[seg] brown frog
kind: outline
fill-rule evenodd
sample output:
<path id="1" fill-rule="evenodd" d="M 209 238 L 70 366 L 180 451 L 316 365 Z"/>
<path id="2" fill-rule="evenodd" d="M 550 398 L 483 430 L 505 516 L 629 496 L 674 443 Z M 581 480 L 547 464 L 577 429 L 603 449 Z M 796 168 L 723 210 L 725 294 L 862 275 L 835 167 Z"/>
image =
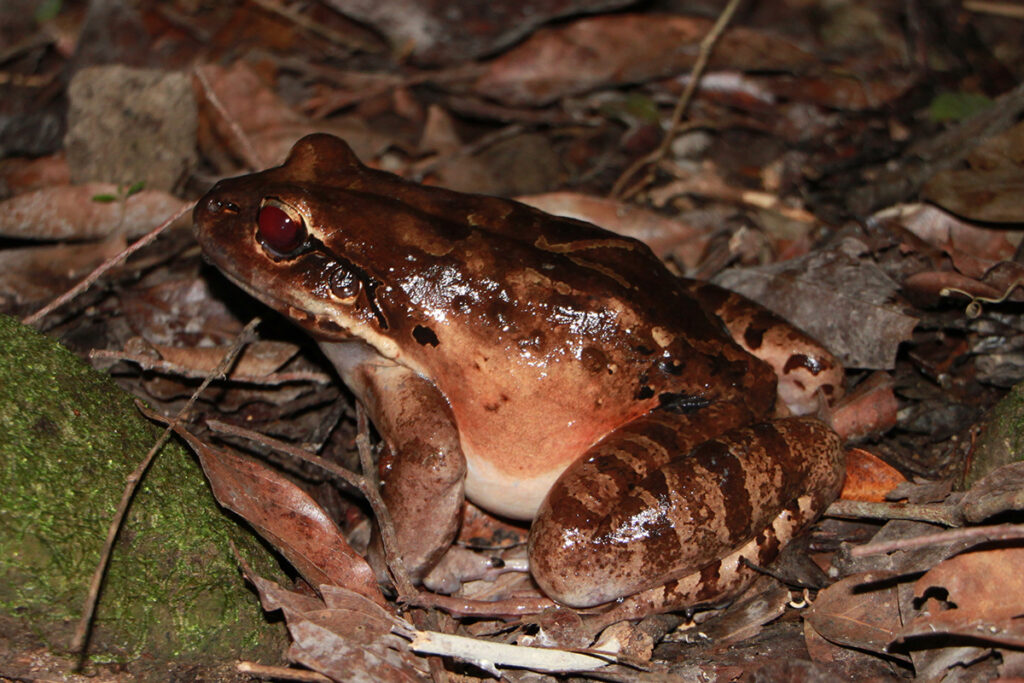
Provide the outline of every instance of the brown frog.
<path id="1" fill-rule="evenodd" d="M 435 565 L 455 538 L 463 497 L 496 514 L 532 522 L 529 552 L 531 574 L 547 596 L 573 607 L 593 606 L 627 596 L 651 610 L 713 602 L 732 596 L 745 582 L 743 557 L 764 565 L 792 535 L 808 525 L 838 493 L 843 471 L 839 438 L 814 418 L 783 418 L 786 408 L 776 408 L 777 380 L 771 366 L 735 343 L 716 313 L 725 314 L 751 352 L 773 359 L 798 412 L 808 412 L 819 394 L 838 395 L 842 370 L 831 355 L 776 317 L 717 288 L 676 279 L 644 244 L 577 220 L 555 217 L 510 200 L 425 187 L 362 165 L 345 142 L 324 134 L 300 139 L 282 166 L 218 183 L 198 204 L 194 216 L 196 235 L 208 259 L 237 284 L 311 333 L 370 415 L 392 458 L 383 486 L 405 560 L 418 579 Z"/>

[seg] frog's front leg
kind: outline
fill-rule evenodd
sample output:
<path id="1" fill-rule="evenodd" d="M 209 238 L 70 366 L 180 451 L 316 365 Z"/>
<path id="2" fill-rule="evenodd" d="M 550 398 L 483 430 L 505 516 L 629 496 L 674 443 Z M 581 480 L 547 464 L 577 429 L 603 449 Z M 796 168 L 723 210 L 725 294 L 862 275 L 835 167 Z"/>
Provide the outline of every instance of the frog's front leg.
<path id="1" fill-rule="evenodd" d="M 374 425 L 392 455 L 390 468 L 382 476 L 382 496 L 392 518 L 400 552 L 412 579 L 418 582 L 434 566 L 451 545 L 457 533 L 463 501 L 466 466 L 453 416 L 447 402 L 434 386 L 409 369 L 384 358 L 360 341 L 321 343 L 321 348 L 337 369 L 342 378 L 367 410 Z"/>
<path id="2" fill-rule="evenodd" d="M 720 561 L 749 543 L 759 561 L 768 562 L 778 551 L 776 540 L 789 538 L 812 521 L 837 494 L 844 474 L 839 437 L 817 419 L 795 418 L 762 422 L 710 435 L 711 424 L 736 424 L 743 410 L 726 404 L 714 404 L 688 416 L 658 411 L 634 421 L 604 438 L 560 477 L 542 505 L 530 534 L 530 571 L 547 596 L 574 607 L 593 606 L 670 583 L 672 604 L 650 605 L 653 611 L 717 602 L 729 598 L 744 586 L 731 573 L 743 564 L 735 557 L 728 566 Z M 794 507 L 803 505 L 803 513 L 793 514 Z"/>

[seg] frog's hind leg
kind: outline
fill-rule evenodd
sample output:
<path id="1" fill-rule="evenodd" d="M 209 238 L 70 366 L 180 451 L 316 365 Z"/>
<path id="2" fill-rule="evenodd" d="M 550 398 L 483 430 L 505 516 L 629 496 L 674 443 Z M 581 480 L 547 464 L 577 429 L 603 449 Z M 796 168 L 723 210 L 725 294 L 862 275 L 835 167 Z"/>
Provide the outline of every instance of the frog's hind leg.
<path id="1" fill-rule="evenodd" d="M 843 473 L 839 436 L 817 419 L 791 418 L 731 429 L 693 446 L 693 433 L 707 423 L 703 411 L 693 416 L 654 413 L 623 427 L 601 441 L 563 474 L 545 500 L 530 532 L 530 571 L 546 595 L 574 607 L 589 607 L 665 585 L 674 603 L 663 609 L 722 600 L 744 587 L 736 569 L 742 565 L 736 551 L 749 545 L 745 553 L 760 565 L 775 557 L 781 544 L 809 524 L 838 493 Z"/>
<path id="2" fill-rule="evenodd" d="M 819 395 L 832 404 L 843 395 L 844 370 L 837 358 L 812 337 L 767 308 L 743 296 L 710 283 L 693 280 L 681 280 L 683 285 L 698 301 L 705 311 L 722 320 L 734 341 L 754 356 L 771 365 L 778 379 L 778 406 L 785 406 L 791 415 L 805 415 L 815 413 L 819 407 Z"/>

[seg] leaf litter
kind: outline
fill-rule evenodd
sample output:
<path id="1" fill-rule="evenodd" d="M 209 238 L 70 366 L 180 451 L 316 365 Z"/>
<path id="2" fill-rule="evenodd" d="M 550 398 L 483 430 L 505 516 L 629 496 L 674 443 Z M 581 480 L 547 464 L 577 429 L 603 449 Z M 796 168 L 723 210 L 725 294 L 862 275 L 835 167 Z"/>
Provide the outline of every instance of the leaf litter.
<path id="1" fill-rule="evenodd" d="M 152 2 L 83 15 L 70 3 L 58 26 L 133 25 L 162 46 L 159 52 L 110 30 L 89 49 L 115 63 L 192 69 L 202 161 L 177 196 L 111 184 L 70 186 L 58 139 L 41 134 L 30 161 L 9 141 L 0 171 L 2 311 L 20 316 L 39 307 L 117 249 L 202 193 L 214 179 L 277 163 L 298 137 L 315 130 L 340 134 L 366 162 L 423 181 L 509 194 L 527 186 L 544 210 L 578 216 L 648 241 L 681 274 L 708 278 L 749 295 L 823 339 L 848 364 L 849 398 L 831 417 L 863 454 L 850 474 L 851 498 L 872 501 L 850 520 L 827 519 L 811 537 L 809 549 L 834 583 L 818 592 L 775 582 L 704 624 L 670 635 L 683 618 L 653 618 L 609 632 L 597 642 L 619 648 L 618 665 L 602 659 L 603 676 L 792 677 L 815 674 L 938 679 L 1021 675 L 1022 615 L 1018 589 L 1021 543 L 1020 450 L 1000 421 L 1015 419 L 1007 389 L 1024 378 L 1019 195 L 1021 167 L 1020 23 L 967 9 L 918 8 L 912 17 L 881 2 L 810 10 L 799 3 L 748 7 L 723 31 L 673 146 L 626 200 L 606 198 L 620 173 L 656 147 L 715 16 L 648 11 L 538 7 L 514 31 L 473 28 L 417 7 L 392 30 L 378 19 L 404 3 L 384 1 L 368 14 L 347 16 L 345 5 L 191 7 L 176 15 Z M 460 619 L 426 607 L 388 601 L 363 558 L 372 522 L 353 485 L 258 446 L 247 446 L 276 467 L 197 441 L 208 475 L 221 500 L 262 532 L 303 578 L 289 589 L 248 574 L 268 609 L 282 609 L 293 637 L 291 659 L 337 680 L 420 680 L 471 662 L 459 675 L 512 674 L 484 645 L 592 644 L 586 614 Z M 256 307 L 201 263 L 180 225 L 44 323 L 53 335 L 113 372 L 123 386 L 170 414 Z M 263 328 L 268 354 L 250 357 L 204 399 L 202 411 L 315 449 L 354 471 L 355 419 L 338 389 L 323 382 L 334 373 L 309 342 L 273 318 Z M 538 599 L 526 573 L 513 571 L 471 582 L 439 604 L 458 616 L 457 601 Z M 468 524 L 473 550 L 520 568 L 523 532 L 496 522 Z M 12 50 L 9 73 L 59 73 L 87 57 L 43 40 L 42 52 Z M 5 85 L 12 89 L 6 120 L 23 122 L 49 106 L 49 91 Z M 415 634 L 446 630 L 481 643 L 436 645 L 441 661 L 415 653 Z M 982 104 L 935 117 L 953 88 Z M 869 538 L 890 544 L 886 554 L 856 558 L 849 551 Z M 807 590 L 813 605 L 802 613 L 787 604 Z M 928 513 L 929 505 L 958 527 L 945 531 Z M 441 27 L 422 41 L 413 28 Z M 472 49 L 454 49 L 472 34 Z"/>

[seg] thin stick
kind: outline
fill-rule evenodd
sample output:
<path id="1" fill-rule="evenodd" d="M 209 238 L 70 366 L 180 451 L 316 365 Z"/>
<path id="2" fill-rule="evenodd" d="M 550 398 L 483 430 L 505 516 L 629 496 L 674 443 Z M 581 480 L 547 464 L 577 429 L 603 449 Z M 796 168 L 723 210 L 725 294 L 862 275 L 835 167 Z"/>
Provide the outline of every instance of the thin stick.
<path id="1" fill-rule="evenodd" d="M 419 592 L 412 583 L 398 547 L 397 539 L 389 512 L 380 494 L 376 471 L 371 455 L 368 434 L 369 428 L 366 414 L 361 404 L 357 403 L 357 432 L 356 443 L 366 484 L 362 491 L 376 517 L 387 564 L 390 569 L 400 597 L 413 596 Z"/>
<path id="2" fill-rule="evenodd" d="M 107 538 L 102 549 L 100 559 L 94 572 L 85 603 L 71 643 L 71 650 L 84 657 L 84 647 L 94 615 L 102 581 L 111 557 L 113 547 L 132 499 L 143 476 L 158 453 L 169 439 L 172 432 L 180 424 L 199 396 L 216 377 L 224 376 L 246 344 L 253 340 L 253 331 L 260 322 L 259 318 L 253 318 L 237 336 L 233 345 L 215 369 L 210 373 L 167 427 L 134 471 L 128 476 L 121 500 L 108 528 Z"/>
<path id="3" fill-rule="evenodd" d="M 344 481 L 361 492 L 365 492 L 368 486 L 364 477 L 315 454 L 282 441 L 244 428 L 217 420 L 208 419 L 205 424 L 215 433 L 242 437 L 286 454 L 298 460 L 315 466 Z"/>
<path id="4" fill-rule="evenodd" d="M 240 145 L 242 154 L 245 156 L 245 160 L 251 169 L 261 169 L 267 166 L 261 154 L 256 150 L 247 134 L 241 128 L 227 110 L 214 91 L 208 79 L 197 65 L 192 71 L 202 86 L 204 95 L 210 104 L 220 116 Z"/>
<path id="5" fill-rule="evenodd" d="M 313 671 L 277 666 L 266 665 L 248 661 L 241 661 L 236 664 L 236 670 L 241 673 L 246 673 L 259 678 L 266 679 L 296 681 L 304 683 L 330 683 L 333 679 Z"/>
<path id="6" fill-rule="evenodd" d="M 43 317 L 77 296 L 87 289 L 105 273 L 151 242 L 178 219 L 193 208 L 195 204 L 194 202 L 186 205 L 168 219 L 121 252 L 106 261 L 94 270 L 76 285 L 46 306 L 22 320 L 23 324 L 29 326 L 34 325 Z"/>
<path id="7" fill-rule="evenodd" d="M 825 514 L 831 517 L 854 519 L 914 520 L 937 524 L 949 527 L 960 527 L 964 522 L 961 511 L 957 506 L 941 504 L 918 504 L 840 500 L 831 504 Z"/>
<path id="8" fill-rule="evenodd" d="M 963 4 L 964 9 L 970 11 L 1017 19 L 1024 19 L 1024 8 L 1017 3 L 1001 2 L 993 2 L 981 0 L 966 0 Z"/>
<path id="9" fill-rule="evenodd" d="M 96 349 L 89 352 L 89 360 L 96 359 L 131 362 L 136 364 L 143 369 L 193 379 L 205 377 L 207 373 L 201 369 L 194 369 L 178 363 L 156 359 L 150 356 L 115 350 Z M 235 373 L 228 379 L 232 382 L 250 384 L 261 386 L 275 386 L 291 383 L 312 383 L 324 385 L 329 384 L 334 380 L 325 373 L 310 371 L 281 372 L 262 375 L 255 375 Z"/>
<path id="10" fill-rule="evenodd" d="M 858 557 L 887 553 L 899 550 L 909 550 L 934 545 L 942 545 L 966 540 L 978 543 L 992 541 L 1018 540 L 1024 538 L 1024 525 L 1014 524 L 997 525 L 963 528 L 915 537 L 876 543 L 870 543 L 851 549 L 851 557 Z"/>
<path id="11" fill-rule="evenodd" d="M 691 70 L 689 79 L 676 104 L 669 127 L 658 148 L 635 162 L 622 174 L 613 187 L 610 194 L 614 198 L 623 198 L 623 189 L 640 169 L 655 165 L 666 156 L 674 139 L 679 131 L 683 117 L 696 90 L 712 53 L 715 45 L 737 9 L 740 0 L 730 0 L 709 32 L 701 42 L 697 59 Z M 638 189 L 650 179 L 650 168 L 644 178 L 633 187 Z"/>

